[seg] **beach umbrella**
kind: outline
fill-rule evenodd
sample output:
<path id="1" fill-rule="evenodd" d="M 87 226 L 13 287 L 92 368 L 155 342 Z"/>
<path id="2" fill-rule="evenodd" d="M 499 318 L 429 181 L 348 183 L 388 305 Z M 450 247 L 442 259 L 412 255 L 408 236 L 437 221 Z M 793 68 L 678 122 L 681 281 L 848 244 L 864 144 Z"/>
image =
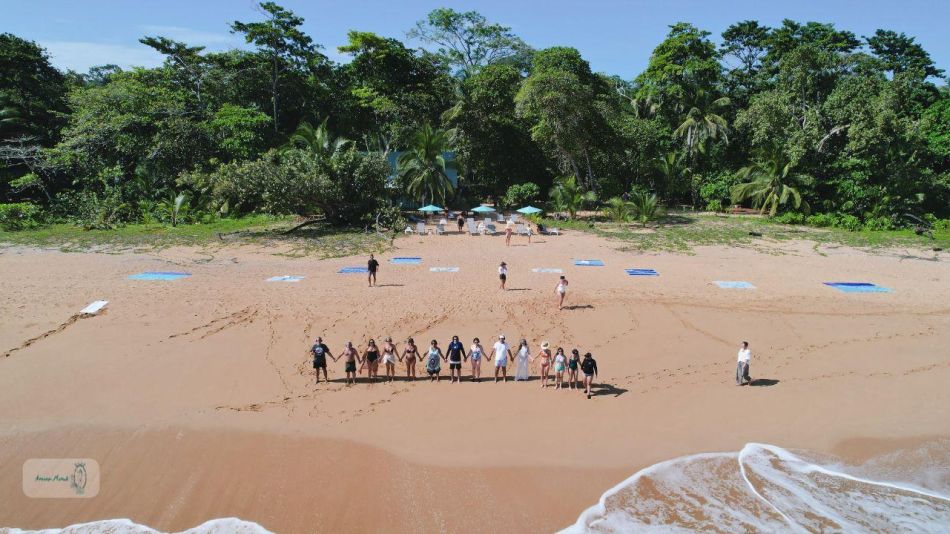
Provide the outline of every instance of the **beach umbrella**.
<path id="1" fill-rule="evenodd" d="M 418 211 L 425 212 L 439 212 L 443 211 L 443 208 L 431 204 L 426 206 L 425 206 L 418 209 Z"/>
<path id="2" fill-rule="evenodd" d="M 526 206 L 516 210 L 518 213 L 527 214 L 525 215 L 536 214 L 541 212 L 544 210 L 531 206 Z"/>
<path id="3" fill-rule="evenodd" d="M 488 206 L 482 205 L 479 206 L 470 210 L 471 211 L 477 213 L 487 213 L 497 211 L 493 208 Z"/>

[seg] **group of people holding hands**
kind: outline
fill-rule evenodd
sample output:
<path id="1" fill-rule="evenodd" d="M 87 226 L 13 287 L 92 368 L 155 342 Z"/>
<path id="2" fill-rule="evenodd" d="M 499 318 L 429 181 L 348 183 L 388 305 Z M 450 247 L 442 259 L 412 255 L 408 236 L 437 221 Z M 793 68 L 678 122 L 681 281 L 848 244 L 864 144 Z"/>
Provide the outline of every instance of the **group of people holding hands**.
<path id="1" fill-rule="evenodd" d="M 416 380 L 416 365 L 421 365 L 432 381 L 440 381 L 443 364 L 447 362 L 451 383 L 462 383 L 462 363 L 471 363 L 471 381 L 481 382 L 481 368 L 483 360 L 494 367 L 494 382 L 507 382 L 507 372 L 509 364 L 516 366 L 514 381 L 527 381 L 530 377 L 530 365 L 536 361 L 540 363 L 541 388 L 548 388 L 552 372 L 554 389 L 568 388 L 581 391 L 591 398 L 592 379 L 597 375 L 597 364 L 590 352 L 581 356 L 579 349 L 571 349 L 569 356 L 561 346 L 553 351 L 547 341 L 542 342 L 537 352 L 532 354 L 527 341 L 523 338 L 516 349 L 512 350 L 504 335 L 499 335 L 497 342 L 493 344 L 489 353 L 476 336 L 468 349 L 461 343 L 458 336 L 454 336 L 444 352 L 436 340 L 432 340 L 427 350 L 419 349 L 412 337 L 408 338 L 400 352 L 390 337 L 386 337 L 381 347 L 371 338 L 362 352 L 349 341 L 339 356 L 334 356 L 319 336 L 311 348 L 318 384 L 321 370 L 327 382 L 327 358 L 344 361 L 347 385 L 355 384 L 358 373 L 366 371 L 371 382 L 377 380 L 380 361 L 384 366 L 385 377 L 391 382 L 396 379 L 396 363 L 404 363 L 407 380 Z"/>

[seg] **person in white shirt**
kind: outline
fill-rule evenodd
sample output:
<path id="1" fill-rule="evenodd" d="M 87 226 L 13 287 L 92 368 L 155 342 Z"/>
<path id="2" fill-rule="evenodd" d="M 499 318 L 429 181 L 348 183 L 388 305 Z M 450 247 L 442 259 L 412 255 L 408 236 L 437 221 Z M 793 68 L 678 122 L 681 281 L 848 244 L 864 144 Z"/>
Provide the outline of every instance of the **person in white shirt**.
<path id="1" fill-rule="evenodd" d="M 751 356 L 751 352 L 748 347 L 749 345 L 747 341 L 743 341 L 740 349 L 738 352 L 738 356 L 736 376 L 736 385 L 742 385 L 746 383 L 751 384 L 752 380 L 749 374 Z"/>
<path id="2" fill-rule="evenodd" d="M 501 262 L 498 268 L 498 272 L 500 281 L 500 288 L 505 291 L 506 288 L 506 284 L 508 272 L 507 264 L 505 262 Z"/>
<path id="3" fill-rule="evenodd" d="M 495 382 L 497 382 L 499 371 L 500 370 L 503 377 L 503 381 L 507 383 L 507 378 L 506 369 L 508 361 L 512 356 L 509 345 L 506 343 L 504 334 L 499 336 L 499 341 L 495 343 L 493 347 L 494 351 L 495 365 Z"/>

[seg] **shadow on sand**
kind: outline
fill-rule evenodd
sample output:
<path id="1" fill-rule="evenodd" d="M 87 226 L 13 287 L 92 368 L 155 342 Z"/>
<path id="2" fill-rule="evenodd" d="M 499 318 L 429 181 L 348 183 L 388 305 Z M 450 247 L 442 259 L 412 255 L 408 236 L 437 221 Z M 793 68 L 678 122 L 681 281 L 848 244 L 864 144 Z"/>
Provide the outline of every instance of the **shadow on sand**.
<path id="1" fill-rule="evenodd" d="M 752 386 L 766 387 L 773 386 L 779 383 L 779 380 L 773 379 L 754 379 L 747 385 Z"/>
<path id="2" fill-rule="evenodd" d="M 611 395 L 615 397 L 618 397 L 623 394 L 628 392 L 628 389 L 620 388 L 610 384 L 598 383 L 591 384 L 592 396 L 598 396 Z"/>
<path id="3" fill-rule="evenodd" d="M 563 309 L 566 310 L 590 309 L 594 309 L 593 305 L 588 304 L 586 305 L 576 305 L 564 306 Z"/>

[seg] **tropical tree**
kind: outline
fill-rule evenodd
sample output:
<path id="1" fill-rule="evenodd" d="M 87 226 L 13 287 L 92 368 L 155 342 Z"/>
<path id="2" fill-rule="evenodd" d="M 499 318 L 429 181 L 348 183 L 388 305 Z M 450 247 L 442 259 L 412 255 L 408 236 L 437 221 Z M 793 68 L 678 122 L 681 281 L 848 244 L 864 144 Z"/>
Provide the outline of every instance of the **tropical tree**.
<path id="1" fill-rule="evenodd" d="M 341 137 L 333 138 L 327 127 L 327 119 L 325 119 L 315 128 L 308 122 L 301 122 L 295 131 L 289 138 L 284 149 L 302 149 L 311 153 L 320 159 L 326 159 L 346 149 L 354 141 Z"/>
<path id="2" fill-rule="evenodd" d="M 603 213 L 605 217 L 615 222 L 620 223 L 628 221 L 632 214 L 632 210 L 631 203 L 619 197 L 613 197 L 608 199 L 603 209 Z"/>
<path id="3" fill-rule="evenodd" d="M 426 43 L 438 45 L 438 55 L 455 68 L 458 74 L 465 76 L 473 74 L 486 65 L 507 61 L 516 62 L 520 59 L 523 63 L 530 49 L 523 41 L 512 33 L 509 27 L 494 23 L 489 23 L 483 15 L 475 11 L 461 13 L 449 8 L 442 7 L 431 11 L 425 20 L 419 21 L 406 35 L 411 39 L 418 39 Z"/>
<path id="4" fill-rule="evenodd" d="M 793 173 L 794 164 L 776 155 L 764 161 L 758 161 L 739 170 L 738 175 L 744 182 L 736 185 L 731 189 L 733 203 L 739 203 L 746 200 L 751 200 L 753 207 L 763 213 L 767 212 L 771 216 L 775 216 L 780 208 L 790 203 L 796 209 L 807 205 L 802 199 L 800 192 L 793 184 L 809 178 L 803 174 Z"/>
<path id="5" fill-rule="evenodd" d="M 643 191 L 636 191 L 631 194 L 631 199 L 629 203 L 632 218 L 636 220 L 645 226 L 647 222 L 658 219 L 663 214 L 663 210 L 656 195 Z"/>
<path id="6" fill-rule="evenodd" d="M 721 139 L 728 144 L 728 121 L 718 112 L 729 105 L 730 99 L 724 96 L 716 98 L 711 92 L 699 88 L 683 120 L 674 131 L 674 135 L 684 140 L 684 149 L 689 156 L 694 158 L 696 154 L 704 151 L 706 142 L 710 140 L 715 141 Z"/>
<path id="7" fill-rule="evenodd" d="M 576 177 L 572 175 L 560 178 L 550 193 L 553 207 L 560 212 L 566 211 L 571 219 L 575 218 L 578 211 L 583 208 L 584 204 L 596 201 L 596 196 L 592 191 L 585 192 L 577 182 Z"/>
<path id="8" fill-rule="evenodd" d="M 682 154 L 675 151 L 671 151 L 655 159 L 654 164 L 655 171 L 661 179 L 665 187 L 667 200 L 671 200 L 673 196 L 684 192 L 684 188 L 688 174 L 688 169 L 685 167 Z"/>
<path id="9" fill-rule="evenodd" d="M 408 194 L 414 199 L 424 203 L 438 201 L 444 204 L 447 197 L 454 192 L 453 185 L 446 171 L 455 168 L 455 162 L 445 160 L 444 154 L 450 149 L 451 131 L 433 128 L 426 123 L 411 136 L 407 150 L 398 156 L 397 163 L 398 173 Z"/>

